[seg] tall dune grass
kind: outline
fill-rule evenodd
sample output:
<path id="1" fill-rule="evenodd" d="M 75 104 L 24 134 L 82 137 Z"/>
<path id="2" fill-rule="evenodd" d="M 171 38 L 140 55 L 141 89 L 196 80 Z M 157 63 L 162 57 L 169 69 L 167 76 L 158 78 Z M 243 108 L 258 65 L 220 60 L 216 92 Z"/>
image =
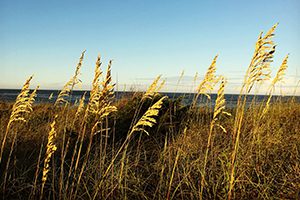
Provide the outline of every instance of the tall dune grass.
<path id="1" fill-rule="evenodd" d="M 295 98 L 291 98 L 286 102 L 273 95 L 275 86 L 278 82 L 283 81 L 288 65 L 287 55 L 272 80 L 266 97 L 263 101 L 247 105 L 247 98 L 254 86 L 272 78 L 270 72 L 275 46 L 272 40 L 277 24 L 264 35 L 260 34 L 256 43 L 254 53 L 247 70 L 237 104 L 234 108 L 227 108 L 225 98 L 226 77 L 217 75 L 217 55 L 213 60 L 202 80 L 198 81 L 198 73 L 194 77 L 195 95 L 191 105 L 185 105 L 180 99 L 171 99 L 159 93 L 166 82 L 159 75 L 144 93 L 136 92 L 119 100 L 114 98 L 115 85 L 111 77 L 112 61 L 109 61 L 106 69 L 102 70 L 101 56 L 97 57 L 92 85 L 87 102 L 85 93 L 74 105 L 70 100 L 72 92 L 80 82 L 80 70 L 83 64 L 85 50 L 81 55 L 74 74 L 63 88 L 54 104 L 48 103 L 33 104 L 37 90 L 30 93 L 29 87 L 32 76 L 25 83 L 15 103 L 0 103 L 0 136 L 1 142 L 0 165 L 1 195 L 3 199 L 296 199 L 300 197 L 300 158 L 299 154 L 300 134 L 300 104 Z M 218 90 L 216 99 L 209 98 L 214 89 Z M 204 98 L 207 106 L 198 105 Z M 183 76 L 183 71 L 177 83 Z"/>

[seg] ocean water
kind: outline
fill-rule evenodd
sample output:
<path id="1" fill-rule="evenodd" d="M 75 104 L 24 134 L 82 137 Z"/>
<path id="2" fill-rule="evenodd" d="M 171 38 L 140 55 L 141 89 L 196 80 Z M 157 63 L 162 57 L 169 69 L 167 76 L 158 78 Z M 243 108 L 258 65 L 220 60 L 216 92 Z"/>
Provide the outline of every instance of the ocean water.
<path id="1" fill-rule="evenodd" d="M 43 103 L 47 102 L 54 103 L 60 91 L 58 90 L 38 90 L 36 99 L 35 103 Z M 11 102 L 15 102 L 16 98 L 20 91 L 15 89 L 0 89 L 0 101 Z M 182 102 L 186 105 L 188 105 L 192 103 L 195 93 L 162 93 L 172 99 L 176 99 L 180 97 L 182 98 Z M 234 107 L 236 106 L 239 95 L 235 94 L 225 94 L 226 104 L 227 107 Z M 268 97 L 264 95 L 248 95 L 246 104 L 250 105 L 249 104 L 254 102 L 259 103 L 265 100 Z M 86 92 L 86 102 L 89 98 L 89 91 L 77 91 L 73 91 L 71 97 L 71 102 L 75 103 L 74 102 L 79 100 L 85 92 Z M 271 101 L 287 101 L 293 97 L 291 96 L 273 96 Z M 133 92 L 124 92 L 116 91 L 115 94 L 116 99 L 120 99 L 125 96 L 130 94 Z M 198 105 L 207 105 L 207 97 L 201 95 Z M 211 94 L 211 106 L 214 106 L 214 102 L 217 96 L 216 94 Z M 296 96 L 295 99 L 298 102 L 300 102 L 300 96 Z M 51 99 L 48 98 L 52 95 Z"/>

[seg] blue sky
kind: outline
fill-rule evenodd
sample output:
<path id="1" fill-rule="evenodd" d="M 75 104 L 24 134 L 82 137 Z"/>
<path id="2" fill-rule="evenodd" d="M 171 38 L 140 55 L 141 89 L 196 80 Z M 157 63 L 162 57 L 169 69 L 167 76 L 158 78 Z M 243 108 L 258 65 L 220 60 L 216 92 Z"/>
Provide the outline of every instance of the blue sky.
<path id="1" fill-rule="evenodd" d="M 274 61 L 273 71 L 276 71 L 285 55 L 290 53 L 289 66 L 286 78 L 285 88 L 290 88 L 295 85 L 300 78 L 300 0 L 294 0 L 259 0 L 245 1 L 241 0 L 179 1 L 162 0 L 162 1 L 131 0 L 115 1 L 64 1 L 0 0 L 0 67 L 1 71 L 0 88 L 20 88 L 29 75 L 34 74 L 33 86 L 38 84 L 43 88 L 59 89 L 73 74 L 74 69 L 82 50 L 87 50 L 82 70 L 83 89 L 88 88 L 92 81 L 95 61 L 98 53 L 102 55 L 103 66 L 107 65 L 108 59 L 113 59 L 113 77 L 118 80 L 119 87 L 134 85 L 141 88 L 150 83 L 153 78 L 160 74 L 168 80 L 165 90 L 172 90 L 173 79 L 184 70 L 187 81 L 182 84 L 180 91 L 190 87 L 192 78 L 197 71 L 201 78 L 215 55 L 219 54 L 216 73 L 224 75 L 228 78 L 229 84 L 228 92 L 236 92 L 252 56 L 255 42 L 260 31 L 267 31 L 274 23 L 280 22 L 274 39 L 278 46 Z"/>

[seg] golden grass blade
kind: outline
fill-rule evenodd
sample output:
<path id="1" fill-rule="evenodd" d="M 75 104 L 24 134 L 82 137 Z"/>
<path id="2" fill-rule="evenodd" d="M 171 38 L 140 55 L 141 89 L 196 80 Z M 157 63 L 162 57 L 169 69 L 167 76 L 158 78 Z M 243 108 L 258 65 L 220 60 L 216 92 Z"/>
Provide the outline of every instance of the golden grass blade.
<path id="1" fill-rule="evenodd" d="M 178 86 L 184 76 L 185 72 L 183 69 L 182 71 L 179 78 L 177 82 L 177 84 Z"/>
<path id="2" fill-rule="evenodd" d="M 159 111 L 162 106 L 163 102 L 167 97 L 163 97 L 159 100 L 146 111 L 146 112 L 134 126 L 133 125 L 132 132 L 139 131 L 145 132 L 145 133 L 149 135 L 149 134 L 145 129 L 145 127 L 152 127 L 156 122 L 156 121 L 155 117 L 158 116 Z"/>
<path id="3" fill-rule="evenodd" d="M 198 77 L 198 72 L 196 72 L 193 79 L 193 83 L 195 83 L 197 81 Z"/>
<path id="4" fill-rule="evenodd" d="M 266 80 L 270 78 L 270 65 L 272 62 L 273 55 L 275 51 L 275 47 L 273 40 L 274 32 L 278 24 L 276 24 L 264 35 L 261 33 L 256 43 L 254 54 L 252 58 L 244 79 L 244 82 L 240 92 L 240 95 L 249 93 L 256 82 L 260 82 Z M 246 97 L 239 96 L 238 104 L 237 106 L 234 125 L 233 130 L 233 139 L 234 147 L 232 153 L 229 173 L 230 175 L 228 187 L 228 197 L 227 195 L 228 200 L 232 199 L 232 192 L 234 185 L 235 178 L 236 156 L 238 152 L 240 136 L 242 124 L 246 102 Z"/>
<path id="5" fill-rule="evenodd" d="M 163 80 L 157 88 L 157 92 L 160 91 L 161 91 L 161 89 L 165 86 L 166 80 Z"/>
<path id="6" fill-rule="evenodd" d="M 103 89 L 107 88 L 110 83 L 111 83 L 112 79 L 111 74 L 111 70 L 112 60 L 110 60 L 107 68 L 107 71 L 105 79 L 102 83 L 102 85 Z"/>
<path id="7" fill-rule="evenodd" d="M 99 81 L 100 77 L 102 74 L 102 72 L 100 68 L 102 63 L 101 62 L 101 58 L 99 54 L 96 61 L 94 76 L 94 78 L 92 84 L 92 89 L 91 89 L 89 101 L 87 111 L 89 113 L 96 113 L 99 106 L 100 94 L 100 85 Z"/>
<path id="8" fill-rule="evenodd" d="M 159 91 L 158 84 L 160 80 L 162 75 L 159 75 L 152 83 L 147 90 L 144 95 L 143 98 L 147 98 L 152 99 L 155 94 Z"/>
<path id="9" fill-rule="evenodd" d="M 110 60 L 107 69 L 107 71 L 105 79 L 102 81 L 101 86 L 102 84 L 102 89 L 100 93 L 100 102 L 103 104 L 108 104 L 110 101 L 114 96 L 114 90 L 115 84 L 112 84 L 111 70 L 112 60 Z"/>
<path id="10" fill-rule="evenodd" d="M 57 149 L 55 142 L 56 135 L 57 133 L 55 129 L 57 115 L 56 115 L 54 120 L 51 124 L 51 129 L 48 135 L 48 139 L 46 153 L 44 163 L 43 172 L 42 181 L 41 192 L 40 199 L 43 199 L 43 193 L 45 184 L 47 180 L 47 176 L 50 169 L 50 168 L 49 164 L 52 156 L 55 152 Z"/>
<path id="11" fill-rule="evenodd" d="M 205 184 L 205 178 L 206 168 L 208 157 L 209 152 L 212 147 L 211 147 L 213 135 L 213 130 L 215 126 L 219 127 L 222 131 L 226 133 L 227 132 L 225 128 L 220 124 L 220 119 L 221 115 L 232 115 L 229 113 L 224 111 L 225 109 L 225 102 L 224 91 L 226 83 L 227 83 L 225 78 L 223 77 L 219 77 L 218 80 L 221 80 L 220 86 L 217 93 L 217 98 L 215 102 L 214 112 L 213 114 L 213 118 L 210 124 L 210 129 L 209 131 L 207 144 L 204 159 L 204 164 L 202 172 L 201 184 L 200 188 L 200 192 L 199 196 L 201 200 L 203 197 L 203 191 Z"/>
<path id="12" fill-rule="evenodd" d="M 275 86 L 277 82 L 283 81 L 284 76 L 287 68 L 289 66 L 287 65 L 288 59 L 288 54 L 284 59 L 275 76 L 273 80 L 272 81 L 269 91 L 269 96 L 265 106 L 261 114 L 260 118 L 262 118 L 267 112 L 269 110 L 270 104 L 271 99 L 273 95 L 272 94 L 274 90 Z"/>
<path id="13" fill-rule="evenodd" d="M 30 82 L 34 76 L 30 76 L 26 81 L 21 90 L 21 91 L 17 97 L 15 102 L 12 108 L 12 111 L 7 125 L 6 130 L 4 137 L 2 141 L 0 156 L 0 164 L 1 162 L 3 153 L 5 145 L 9 130 L 11 129 L 13 123 L 20 122 L 26 122 L 26 114 L 29 114 L 32 110 L 32 105 L 36 93 L 36 89 L 30 96 L 29 91 Z"/>
<path id="14" fill-rule="evenodd" d="M 220 115 L 224 114 L 227 115 L 231 116 L 231 114 L 227 112 L 223 111 L 225 110 L 225 105 L 226 103 L 224 95 L 225 86 L 227 82 L 225 78 L 223 77 L 221 77 L 221 81 L 220 86 L 217 93 L 217 98 L 215 104 L 213 117 L 213 121 L 215 121 L 215 122 L 219 120 Z"/>
<path id="15" fill-rule="evenodd" d="M 94 77 L 93 84 L 88 105 L 88 113 L 97 115 L 98 116 L 98 120 L 102 119 L 107 116 L 112 112 L 114 112 L 117 110 L 115 106 L 111 106 L 111 100 L 114 96 L 114 88 L 115 84 L 112 84 L 111 69 L 112 62 L 110 59 L 107 69 L 107 71 L 105 79 L 101 83 L 101 89 L 99 79 L 102 74 L 101 70 L 100 69 L 101 62 L 100 61 L 100 56 L 98 56 L 96 63 L 95 75 Z"/>
<path id="16" fill-rule="evenodd" d="M 80 74 L 80 70 L 82 66 L 82 64 L 86 50 L 84 50 L 81 55 L 78 63 L 76 67 L 75 73 L 73 77 L 71 77 L 69 81 L 65 84 L 63 88 L 60 92 L 56 100 L 54 105 L 57 106 L 61 104 L 67 104 L 68 102 L 68 98 L 70 94 L 73 90 L 76 84 L 82 83 L 78 77 Z"/>
<path id="17" fill-rule="evenodd" d="M 118 109 L 114 106 L 112 106 L 108 104 L 109 105 L 107 105 L 104 107 L 98 110 L 97 114 L 99 117 L 100 122 L 101 120 L 109 115 L 113 112 L 116 112 L 117 110 Z"/>
<path id="18" fill-rule="evenodd" d="M 201 94 L 205 95 L 208 99 L 210 99 L 210 95 L 209 94 L 213 89 L 214 86 L 217 82 L 216 75 L 216 64 L 218 56 L 219 55 L 216 55 L 213 60 L 206 73 L 203 80 L 201 81 L 196 90 L 196 94 L 193 100 L 191 108 L 195 108 L 195 107 L 197 104 L 198 99 Z M 198 75 L 197 72 L 193 80 L 196 80 Z"/>
<path id="19" fill-rule="evenodd" d="M 60 105 L 58 104 L 68 103 L 68 101 L 66 99 L 68 98 L 71 91 L 71 89 L 70 89 L 73 84 L 74 81 L 72 77 L 64 86 L 62 90 L 60 92 L 54 105 Z"/>
<path id="20" fill-rule="evenodd" d="M 53 97 L 53 92 L 49 95 L 48 99 L 51 100 Z"/>
<path id="21" fill-rule="evenodd" d="M 273 40 L 274 32 L 278 24 L 275 24 L 263 37 L 263 33 L 260 33 L 259 37 L 256 43 L 255 48 L 254 54 L 251 61 L 246 74 L 244 82 L 244 85 L 242 89 L 242 94 L 244 92 L 249 93 L 256 82 L 258 82 L 270 79 L 270 65 L 273 61 L 273 55 L 275 51 L 275 46 Z"/>
<path id="22" fill-rule="evenodd" d="M 84 104 L 86 92 L 85 92 L 81 98 L 79 102 L 79 104 L 75 114 L 74 123 L 76 120 L 77 119 L 78 119 L 82 112 L 83 112 L 85 104 Z"/>
<path id="23" fill-rule="evenodd" d="M 288 65 L 287 64 L 289 55 L 287 55 L 284 59 L 280 67 L 279 66 L 279 71 L 278 69 L 277 73 L 272 82 L 272 86 L 273 86 L 278 82 L 282 81 L 283 82 L 284 75 L 285 75 Z"/>
<path id="24" fill-rule="evenodd" d="M 212 90 L 213 88 L 213 86 L 216 82 L 216 74 L 215 76 L 216 70 L 216 64 L 218 56 L 219 55 L 216 55 L 213 60 L 206 73 L 202 82 L 198 85 L 197 92 L 199 94 L 207 94 L 207 92 Z"/>
<path id="25" fill-rule="evenodd" d="M 72 85 L 71 90 L 73 90 L 75 85 L 78 83 L 82 82 L 80 81 L 82 80 L 78 79 L 79 73 L 80 75 L 80 70 L 82 66 L 83 61 L 86 50 L 84 50 L 81 55 L 78 63 L 76 67 L 75 73 L 73 77 L 74 80 Z"/>

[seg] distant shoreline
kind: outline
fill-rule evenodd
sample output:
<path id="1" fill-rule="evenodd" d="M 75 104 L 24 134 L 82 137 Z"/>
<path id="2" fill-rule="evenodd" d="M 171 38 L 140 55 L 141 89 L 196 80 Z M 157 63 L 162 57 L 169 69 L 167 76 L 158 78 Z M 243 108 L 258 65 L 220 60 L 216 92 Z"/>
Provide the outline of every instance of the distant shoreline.
<path id="1" fill-rule="evenodd" d="M 37 91 L 36 103 L 54 103 L 56 100 L 60 90 L 42 90 Z M 182 98 L 182 103 L 185 105 L 190 105 L 193 101 L 195 93 L 169 92 L 160 92 L 160 94 L 167 96 L 171 99 L 176 99 L 180 97 Z M 14 102 L 16 98 L 20 91 L 21 90 L 15 89 L 0 89 L 0 102 L 5 102 L 10 103 Z M 74 102 L 79 101 L 83 94 L 86 93 L 85 98 L 85 103 L 87 103 L 89 99 L 89 91 L 81 90 L 74 90 L 71 95 L 70 99 L 71 103 L 76 103 Z M 227 108 L 232 108 L 236 107 L 239 95 L 240 94 L 225 94 L 226 104 Z M 249 105 L 252 103 L 260 103 L 266 100 L 267 95 L 263 95 L 257 94 L 258 95 L 248 94 L 246 103 Z M 300 102 L 300 96 L 287 96 L 273 95 L 271 101 L 272 102 L 280 101 L 281 102 L 286 102 L 292 98 L 295 98 L 296 102 Z M 115 99 L 118 100 L 132 95 L 136 93 L 141 93 L 143 92 L 119 91 L 115 91 Z M 207 106 L 207 97 L 203 95 L 199 98 L 198 103 L 199 106 Z M 213 93 L 209 95 L 211 96 L 210 105 L 214 107 L 215 100 L 218 95 Z M 52 98 L 48 97 L 52 96 Z"/>
<path id="2" fill-rule="evenodd" d="M 40 89 L 36 92 L 38 93 L 49 92 L 54 93 L 58 93 L 62 90 L 58 89 Z M 197 94 L 194 92 L 160 92 L 158 93 L 165 94 L 180 94 L 184 95 L 191 94 Z M 115 90 L 115 93 L 129 93 L 127 94 L 142 93 L 146 91 L 131 91 Z M 284 95 L 274 94 L 271 96 L 278 97 L 300 97 L 300 95 L 296 94 L 290 95 L 292 94 Z M 0 94 L 4 92 L 5 91 L 12 93 L 14 92 L 18 92 L 22 89 L 1 89 L 0 87 Z M 72 94 L 77 93 L 84 94 L 85 92 L 89 92 L 92 90 L 73 90 Z M 267 96 L 269 95 L 263 94 L 247 94 L 247 96 Z M 226 93 L 225 91 L 225 95 L 241 95 L 238 93 Z M 216 93 L 211 93 L 212 95 L 216 95 Z M 30 91 L 33 91 L 35 89 L 30 89 Z"/>

